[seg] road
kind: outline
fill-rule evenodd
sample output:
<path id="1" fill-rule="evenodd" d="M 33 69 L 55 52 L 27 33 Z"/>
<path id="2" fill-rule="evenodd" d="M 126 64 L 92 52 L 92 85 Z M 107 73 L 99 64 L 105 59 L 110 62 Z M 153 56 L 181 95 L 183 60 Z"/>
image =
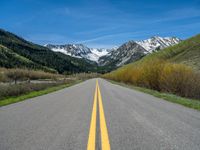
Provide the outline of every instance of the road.
<path id="1" fill-rule="evenodd" d="M 200 112 L 180 105 L 165 101 L 143 93 L 117 85 L 111 83 L 99 78 L 97 83 L 95 79 L 91 79 L 71 87 L 59 91 L 6 106 L 0 108 L 0 150 L 84 150 L 88 149 L 121 150 L 177 150 L 200 150 Z"/>

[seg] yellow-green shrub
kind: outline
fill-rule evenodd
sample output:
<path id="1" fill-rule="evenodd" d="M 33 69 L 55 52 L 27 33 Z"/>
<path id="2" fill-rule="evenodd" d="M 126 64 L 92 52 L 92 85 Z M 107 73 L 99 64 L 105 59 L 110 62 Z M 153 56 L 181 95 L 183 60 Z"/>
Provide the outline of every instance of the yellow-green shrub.
<path id="1" fill-rule="evenodd" d="M 142 64 L 138 67 L 141 67 L 140 79 L 139 80 L 141 81 L 139 81 L 142 86 L 153 89 L 158 90 L 160 90 L 159 84 L 159 80 L 158 80 L 162 70 L 163 66 L 165 62 L 161 60 L 157 59 L 158 60 L 151 60 L 148 62 L 146 62 Z M 134 77 L 134 74 L 133 75 Z"/>
<path id="2" fill-rule="evenodd" d="M 162 90 L 173 93 L 179 93 L 183 91 L 186 84 L 187 84 L 188 80 L 190 77 L 192 73 L 192 72 L 191 68 L 184 66 L 186 65 L 176 64 L 167 63 L 165 64 L 160 76 L 160 86 Z"/>
<path id="3" fill-rule="evenodd" d="M 163 60 L 157 59 L 153 59 L 155 60 L 149 60 L 144 62 L 128 65 L 118 69 L 118 70 L 112 72 L 105 75 L 103 76 L 106 78 L 126 83 L 130 83 L 135 85 L 144 87 L 160 91 L 176 94 L 184 97 L 195 98 L 200 98 L 200 73 L 195 72 L 192 68 L 182 64 L 177 64 L 171 63 Z"/>
<path id="4" fill-rule="evenodd" d="M 4 81 L 3 80 L 3 73 L 0 73 L 0 82 Z"/>
<path id="5" fill-rule="evenodd" d="M 28 80 L 43 79 L 52 79 L 56 80 L 58 78 L 63 77 L 62 75 L 50 73 L 42 71 L 29 70 L 25 69 L 10 69 L 0 68 L 0 74 L 1 72 L 0 76 L 3 76 L 1 77 L 0 78 L 4 77 L 3 78 L 2 81 L 6 79 L 8 80 L 9 78 L 9 80 L 17 82 L 19 80 L 26 80 L 30 79 Z"/>
<path id="6" fill-rule="evenodd" d="M 163 91 L 180 95 L 181 96 L 187 97 L 191 97 L 198 98 L 198 93 L 200 93 L 200 78 L 199 74 L 193 71 L 192 68 L 186 66 L 182 64 L 178 64 L 166 63 L 164 67 L 160 76 L 160 86 L 162 90 Z"/>

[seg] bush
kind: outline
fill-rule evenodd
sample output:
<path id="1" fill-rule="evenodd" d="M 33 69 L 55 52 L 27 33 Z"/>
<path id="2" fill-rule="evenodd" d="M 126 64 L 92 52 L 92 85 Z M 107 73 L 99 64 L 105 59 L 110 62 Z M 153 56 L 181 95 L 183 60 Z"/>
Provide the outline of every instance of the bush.
<path id="1" fill-rule="evenodd" d="M 0 100 L 5 98 L 13 96 L 17 96 L 28 93 L 33 91 L 37 91 L 47 89 L 47 88 L 55 86 L 65 84 L 69 82 L 58 82 L 56 83 L 27 83 L 21 84 L 5 85 L 0 85 Z"/>
<path id="2" fill-rule="evenodd" d="M 184 93 L 185 91 L 185 86 L 187 85 L 189 77 L 190 79 L 192 72 L 192 70 L 191 69 L 183 65 L 178 64 L 174 64 L 166 63 L 161 73 L 160 78 L 160 86 L 162 90 L 167 92 L 174 93 Z"/>
<path id="3" fill-rule="evenodd" d="M 165 61 L 164 60 L 154 59 L 155 60 L 150 60 L 125 66 L 117 70 L 110 73 L 104 75 L 105 78 L 121 82 L 133 84 L 137 86 L 140 86 L 155 90 L 160 91 L 176 94 L 180 96 L 191 98 L 200 99 L 200 73 L 196 72 L 189 67 L 185 65 L 181 64 L 176 64 Z"/>
<path id="4" fill-rule="evenodd" d="M 181 64 L 174 64 L 167 63 L 164 67 L 160 76 L 160 86 L 162 90 L 162 91 L 171 93 L 176 94 L 180 96 L 187 97 L 200 98 L 199 94 L 200 88 L 200 76 L 199 74 L 194 72 L 191 68 Z"/>
<path id="5" fill-rule="evenodd" d="M 3 82 L 3 73 L 0 73 L 0 82 Z"/>
<path id="6" fill-rule="evenodd" d="M 138 85 L 142 86 L 156 90 L 160 91 L 159 80 L 158 80 L 162 71 L 163 65 L 164 65 L 164 61 L 160 60 L 150 60 L 148 63 L 146 62 L 142 64 L 141 69 L 139 76 L 139 81 Z"/>
<path id="7" fill-rule="evenodd" d="M 15 82 L 16 85 L 17 81 L 17 80 L 21 80 L 25 79 L 26 75 L 25 77 L 25 72 L 23 70 L 19 69 L 18 70 L 16 69 L 12 69 L 8 71 L 7 70 L 6 75 L 7 77 Z"/>
<path id="8" fill-rule="evenodd" d="M 7 69 L 1 68 L 0 71 L 1 72 L 0 77 L 0 81 L 3 80 L 1 76 L 1 74 L 4 78 L 5 81 L 6 77 L 8 79 L 11 81 L 15 81 L 13 82 L 17 83 L 17 81 L 28 80 L 46 79 L 58 80 L 56 79 L 60 78 L 64 78 L 64 76 L 59 74 L 55 74 L 42 71 L 38 71 L 23 69 Z"/>

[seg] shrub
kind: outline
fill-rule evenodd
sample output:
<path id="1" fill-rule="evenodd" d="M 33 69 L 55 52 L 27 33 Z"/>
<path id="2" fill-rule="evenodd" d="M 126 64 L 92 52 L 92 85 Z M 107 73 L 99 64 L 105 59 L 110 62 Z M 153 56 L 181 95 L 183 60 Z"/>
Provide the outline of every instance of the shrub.
<path id="1" fill-rule="evenodd" d="M 140 86 L 160 91 L 176 94 L 180 96 L 191 98 L 200 99 L 200 73 L 196 72 L 191 68 L 185 65 L 181 64 L 176 64 L 168 62 L 163 60 L 157 59 L 148 59 L 150 60 L 146 61 L 129 65 L 123 67 L 118 69 L 118 70 L 112 72 L 104 75 L 105 78 L 121 82 L 133 84 L 137 86 Z"/>
<path id="2" fill-rule="evenodd" d="M 8 78 L 11 81 L 15 81 L 13 82 L 17 83 L 17 81 L 22 80 L 29 80 L 44 79 L 48 79 L 57 80 L 59 78 L 63 78 L 64 76 L 59 74 L 55 74 L 42 71 L 29 70 L 25 69 L 7 69 L 1 68 L 0 71 L 4 76 L 4 78 Z"/>
<path id="3" fill-rule="evenodd" d="M 142 86 L 156 90 L 160 91 L 159 81 L 160 80 L 158 80 L 162 71 L 163 65 L 164 65 L 164 61 L 158 59 L 156 60 L 150 60 L 148 63 L 146 62 L 141 65 L 141 70 L 139 76 L 141 78 L 137 79 L 139 80 L 139 85 L 143 85 Z M 135 76 L 135 74 L 132 75 Z"/>
<path id="4" fill-rule="evenodd" d="M 15 82 L 16 85 L 18 79 L 19 81 L 21 78 L 21 80 L 25 79 L 26 75 L 25 77 L 25 72 L 22 72 L 24 71 L 20 69 L 16 70 L 18 69 L 12 69 L 8 71 L 7 70 L 6 75 L 7 77 Z"/>
<path id="5" fill-rule="evenodd" d="M 69 82 L 59 82 L 55 83 L 26 83 L 20 84 L 4 85 L 0 85 L 0 100 L 6 98 L 6 97 L 17 96 L 28 93 L 33 91 L 37 91 L 47 89 L 47 88 L 55 86 L 64 84 L 69 83 Z M 71 84 L 73 82 L 71 81 L 70 81 Z"/>
<path id="6" fill-rule="evenodd" d="M 4 79 L 3 75 L 4 74 L 0 72 L 0 82 L 3 82 L 3 77 Z"/>
<path id="7" fill-rule="evenodd" d="M 185 92 L 184 87 L 185 89 L 185 85 L 187 85 L 188 79 L 191 77 L 192 71 L 190 68 L 183 65 L 178 64 L 174 64 L 166 63 L 161 73 L 160 78 L 160 86 L 163 91 L 166 91 L 172 93 L 181 93 Z"/>
<path id="8" fill-rule="evenodd" d="M 200 88 L 200 78 L 199 74 L 193 71 L 192 68 L 186 66 L 181 64 L 176 64 L 167 63 L 164 67 L 160 76 L 159 83 L 160 81 L 160 86 L 162 90 L 163 91 L 179 95 L 180 96 L 198 98 L 200 98 L 199 94 Z"/>

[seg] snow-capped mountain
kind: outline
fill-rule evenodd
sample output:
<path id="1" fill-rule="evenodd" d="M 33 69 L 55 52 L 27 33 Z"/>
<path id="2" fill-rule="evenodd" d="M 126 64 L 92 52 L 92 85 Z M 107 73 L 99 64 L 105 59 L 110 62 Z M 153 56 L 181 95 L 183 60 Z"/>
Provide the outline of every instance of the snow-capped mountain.
<path id="1" fill-rule="evenodd" d="M 172 46 L 179 43 L 181 40 L 179 38 L 173 37 L 164 37 L 164 38 L 157 36 L 155 36 L 148 39 L 139 41 L 136 41 L 136 43 L 140 45 L 144 48 L 149 52 L 151 53 L 152 52 L 156 50 L 159 50 L 167 47 Z"/>
<path id="2" fill-rule="evenodd" d="M 108 65 L 120 66 L 126 63 L 134 61 L 139 59 L 145 55 L 148 51 L 134 41 L 129 41 L 121 46 L 116 50 L 110 52 L 106 55 L 102 57 L 99 58 L 99 65 L 103 66 Z"/>
<path id="3" fill-rule="evenodd" d="M 109 52 L 108 54 L 104 56 L 99 58 L 99 64 L 103 66 L 106 65 L 113 65 L 117 66 L 117 67 L 127 63 L 136 61 L 146 55 L 151 53 L 155 51 L 161 50 L 164 48 L 177 44 L 181 41 L 179 38 L 173 37 L 169 37 L 161 38 L 163 37 L 154 36 L 149 39 L 140 41 L 130 41 L 124 44 L 117 49 L 117 50 Z"/>
<path id="4" fill-rule="evenodd" d="M 84 58 L 93 61 L 97 62 L 99 65 L 103 66 L 105 65 L 120 66 L 127 63 L 135 61 L 146 55 L 151 53 L 155 51 L 161 50 L 164 48 L 177 44 L 181 41 L 179 38 L 173 37 L 163 37 L 155 36 L 148 39 L 139 41 L 130 41 L 126 43 L 125 43 L 119 47 L 115 47 L 110 49 L 100 48 L 90 48 L 82 44 L 75 44 L 55 45 L 50 44 L 44 45 L 53 51 L 58 52 L 60 52 L 73 57 Z"/>
<path id="5" fill-rule="evenodd" d="M 56 52 L 61 52 L 67 55 L 68 55 L 80 58 L 83 57 L 88 54 L 91 53 L 90 49 L 87 47 L 81 44 L 72 44 L 60 45 L 56 45 L 49 44 L 45 45 L 45 46 Z"/>
<path id="6" fill-rule="evenodd" d="M 82 44 L 72 44 L 58 45 L 46 44 L 48 45 L 44 45 L 53 51 L 58 52 L 64 53 L 64 54 L 72 56 L 72 57 L 83 58 L 93 61 L 98 62 L 98 59 L 103 56 L 108 54 L 112 49 L 96 48 L 89 48 L 86 46 Z"/>

